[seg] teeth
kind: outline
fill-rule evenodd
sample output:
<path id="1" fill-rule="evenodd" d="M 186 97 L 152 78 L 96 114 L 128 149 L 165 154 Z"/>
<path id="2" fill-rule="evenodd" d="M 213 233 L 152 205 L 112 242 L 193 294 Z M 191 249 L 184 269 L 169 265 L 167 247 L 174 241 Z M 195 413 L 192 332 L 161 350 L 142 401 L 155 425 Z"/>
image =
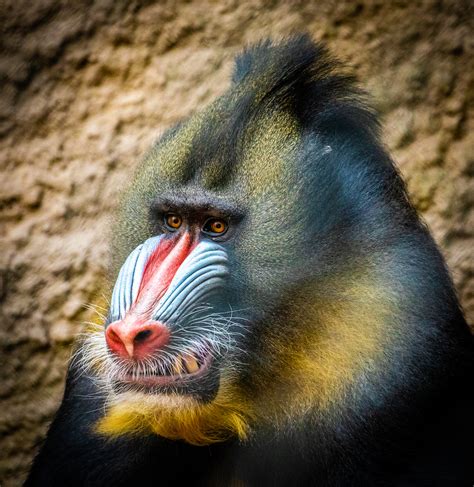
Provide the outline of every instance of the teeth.
<path id="1" fill-rule="evenodd" d="M 161 376 L 167 376 L 192 374 L 197 372 L 201 368 L 201 364 L 196 357 L 190 354 L 184 355 L 179 355 L 175 358 L 174 363 L 165 370 L 155 370 L 153 373 L 139 372 L 136 374 L 141 377 L 146 377 L 150 375 Z"/>
<path id="2" fill-rule="evenodd" d="M 175 375 L 180 375 L 185 371 L 183 365 L 183 360 L 181 356 L 178 356 L 176 359 L 175 363 L 173 366 L 172 370 Z"/>
<path id="3" fill-rule="evenodd" d="M 184 363 L 187 370 L 190 374 L 197 372 L 199 369 L 199 365 L 195 357 L 190 355 L 187 355 L 183 357 L 183 359 Z"/>

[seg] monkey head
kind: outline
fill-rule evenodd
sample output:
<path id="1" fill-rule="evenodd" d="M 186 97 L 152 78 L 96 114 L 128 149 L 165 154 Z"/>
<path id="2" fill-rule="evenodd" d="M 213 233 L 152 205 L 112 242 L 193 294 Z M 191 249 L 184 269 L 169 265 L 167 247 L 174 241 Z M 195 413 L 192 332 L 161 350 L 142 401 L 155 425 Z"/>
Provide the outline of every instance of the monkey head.
<path id="1" fill-rule="evenodd" d="M 376 390 L 382 378 L 398 367 L 390 351 L 402 338 L 396 297 L 414 284 L 399 273 L 399 261 L 407 229 L 420 233 L 417 217 L 406 199 L 404 186 L 378 140 L 378 130 L 373 113 L 362 104 L 363 97 L 351 76 L 305 35 L 276 46 L 267 41 L 245 52 L 237 60 L 231 88 L 208 107 L 168 131 L 147 154 L 124 196 L 111 233 L 113 270 L 116 280 L 104 329 L 89 333 L 79 355 L 106 397 L 106 413 L 96 426 L 101 434 L 117 435 L 144 431 L 195 444 L 207 444 L 233 437 L 245 439 L 257 425 L 284 424 L 287 418 L 310 417 L 314 420 L 331 413 L 333 404 L 356 408 L 361 391 Z"/>

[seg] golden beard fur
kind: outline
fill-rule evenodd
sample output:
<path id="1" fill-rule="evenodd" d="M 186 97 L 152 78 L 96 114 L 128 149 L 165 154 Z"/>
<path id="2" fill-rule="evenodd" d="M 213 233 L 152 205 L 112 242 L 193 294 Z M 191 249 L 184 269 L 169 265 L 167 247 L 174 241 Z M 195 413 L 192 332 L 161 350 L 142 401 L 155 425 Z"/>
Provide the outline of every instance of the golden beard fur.
<path id="1" fill-rule="evenodd" d="M 253 416 L 250 404 L 243 398 L 234 393 L 230 393 L 225 384 L 221 384 L 217 397 L 209 403 L 200 403 L 191 398 L 179 396 L 157 396 L 141 393 L 126 393 L 118 395 L 111 403 L 106 415 L 96 424 L 96 432 L 109 436 L 116 436 L 126 434 L 155 434 L 162 437 L 174 440 L 183 440 L 194 445 L 205 445 L 224 441 L 232 437 L 242 440 L 246 439 L 250 431 L 249 422 Z"/>

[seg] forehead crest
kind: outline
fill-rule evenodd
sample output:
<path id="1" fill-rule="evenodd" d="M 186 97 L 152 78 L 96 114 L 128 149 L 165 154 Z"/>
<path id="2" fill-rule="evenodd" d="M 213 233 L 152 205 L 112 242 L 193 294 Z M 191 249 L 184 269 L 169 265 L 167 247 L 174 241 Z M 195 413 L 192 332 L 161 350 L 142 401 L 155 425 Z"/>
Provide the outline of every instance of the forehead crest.
<path id="1" fill-rule="evenodd" d="M 227 92 L 204 110 L 194 115 L 164 138 L 156 147 L 148 163 L 157 168 L 151 172 L 166 183 L 179 184 L 193 181 L 208 189 L 225 188 L 231 180 L 241 179 L 249 183 L 251 192 L 261 192 L 264 186 L 273 187 L 281 177 L 285 177 L 285 160 L 295 147 L 304 129 L 312 123 L 311 118 L 329 106 L 355 92 L 351 78 L 336 72 L 337 63 L 329 59 L 323 47 L 314 44 L 308 36 L 302 35 L 280 44 L 265 41 L 244 52 L 236 60 L 232 85 Z"/>

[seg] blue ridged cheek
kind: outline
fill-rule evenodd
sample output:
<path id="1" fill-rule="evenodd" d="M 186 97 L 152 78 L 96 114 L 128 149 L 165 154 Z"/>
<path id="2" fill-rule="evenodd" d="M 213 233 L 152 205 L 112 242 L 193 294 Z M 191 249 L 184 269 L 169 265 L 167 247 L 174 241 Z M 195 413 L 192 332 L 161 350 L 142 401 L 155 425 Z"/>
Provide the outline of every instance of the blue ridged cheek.
<path id="1" fill-rule="evenodd" d="M 110 310 L 110 320 L 115 321 L 123 318 L 135 300 L 137 296 L 144 270 L 147 262 L 149 258 L 157 248 L 163 236 L 157 236 L 147 240 L 132 251 L 121 268 L 114 287 L 112 294 Z"/>
<path id="2" fill-rule="evenodd" d="M 165 322 L 178 319 L 195 306 L 205 303 L 208 298 L 224 287 L 229 273 L 228 256 L 224 247 L 212 241 L 201 241 L 185 259 L 174 276 L 166 292 L 156 304 L 152 312 L 151 318 Z M 157 236 L 147 240 L 132 251 L 121 268 L 113 290 L 109 318 L 112 322 L 124 318 L 136 299 L 147 261 L 160 244 L 163 236 Z"/>
<path id="3" fill-rule="evenodd" d="M 195 306 L 206 303 L 207 299 L 225 285 L 229 273 L 228 258 L 227 253 L 223 246 L 211 241 L 201 241 L 184 261 L 178 270 L 165 294 L 155 308 L 153 315 L 154 319 L 166 322 L 172 319 L 177 319 Z"/>

